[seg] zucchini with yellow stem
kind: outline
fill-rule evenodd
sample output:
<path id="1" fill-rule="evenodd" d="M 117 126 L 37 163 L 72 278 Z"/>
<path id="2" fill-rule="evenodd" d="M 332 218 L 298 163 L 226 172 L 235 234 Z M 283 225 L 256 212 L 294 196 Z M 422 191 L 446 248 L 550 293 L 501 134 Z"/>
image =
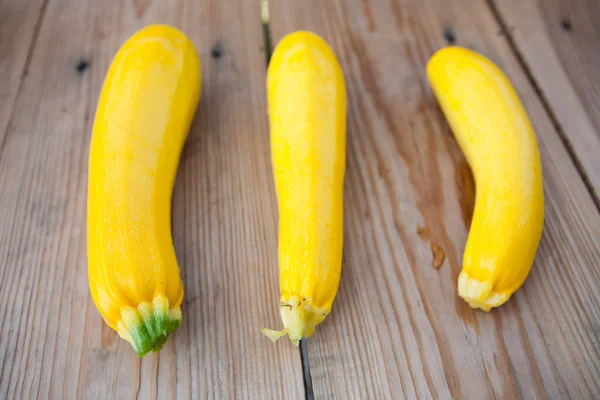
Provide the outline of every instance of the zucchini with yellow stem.
<path id="1" fill-rule="evenodd" d="M 343 230 L 343 186 L 345 170 L 346 128 L 346 90 L 342 70 L 333 52 L 323 39 L 309 32 L 295 32 L 282 39 L 272 55 L 267 74 L 268 105 L 270 121 L 272 161 L 279 211 L 280 312 L 283 324 L 282 331 L 262 330 L 264 334 L 274 340 L 286 334 L 296 346 L 302 337 L 309 337 L 330 311 L 338 289 L 342 260 Z"/>
<path id="2" fill-rule="evenodd" d="M 510 82 L 497 66 L 488 59 L 468 49 L 457 47 L 449 47 L 440 50 L 432 56 L 427 67 L 427 74 L 434 92 L 455 136 L 473 171 L 476 188 L 475 208 L 463 259 L 463 268 L 458 280 L 459 295 L 473 307 L 487 311 L 506 302 L 510 297 L 524 282 L 530 271 L 542 233 L 544 214 L 544 204 L 541 161 L 534 131 L 527 114 Z"/>

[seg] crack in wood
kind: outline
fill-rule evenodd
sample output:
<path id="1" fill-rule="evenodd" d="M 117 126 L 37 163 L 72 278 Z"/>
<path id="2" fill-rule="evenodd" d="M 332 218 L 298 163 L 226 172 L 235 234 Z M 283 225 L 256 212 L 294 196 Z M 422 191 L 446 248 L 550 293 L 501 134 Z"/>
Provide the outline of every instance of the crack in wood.
<path id="1" fill-rule="evenodd" d="M 302 366 L 304 387 L 305 389 L 305 396 L 306 400 L 314 400 L 314 393 L 312 381 L 312 376 L 310 370 L 310 366 L 308 354 L 307 341 L 306 337 L 300 340 L 300 353 Z"/>
<path id="2" fill-rule="evenodd" d="M 261 16 L 261 21 L 263 30 L 264 46 L 266 66 L 268 68 L 272 52 L 272 42 L 270 28 L 270 24 L 269 5 L 268 0 L 260 0 Z"/>

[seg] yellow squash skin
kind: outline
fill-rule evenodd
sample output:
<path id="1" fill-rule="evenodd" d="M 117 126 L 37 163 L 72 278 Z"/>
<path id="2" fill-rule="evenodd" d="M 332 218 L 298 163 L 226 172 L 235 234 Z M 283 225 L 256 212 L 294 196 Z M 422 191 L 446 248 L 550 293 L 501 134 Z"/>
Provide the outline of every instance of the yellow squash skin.
<path id="1" fill-rule="evenodd" d="M 298 345 L 300 338 L 311 336 L 316 325 L 322 322 L 330 311 L 338 289 L 342 260 L 343 230 L 343 185 L 345 170 L 346 124 L 346 90 L 342 70 L 334 54 L 325 41 L 315 34 L 304 32 L 295 32 L 282 39 L 272 55 L 267 76 L 268 105 L 270 121 L 272 162 L 279 208 L 279 254 L 281 299 L 280 312 L 284 329 L 280 331 L 262 330 L 272 341 L 287 333 L 294 344 Z"/>
<path id="2" fill-rule="evenodd" d="M 182 32 L 169 26 L 153 25 L 142 29 L 125 42 L 114 58 L 105 79 L 96 114 L 91 142 L 89 162 L 88 211 L 88 272 L 90 289 L 94 302 L 107 324 L 132 344 L 139 357 L 161 348 L 170 333 L 178 328 L 181 322 L 180 305 L 184 294 L 171 236 L 171 196 L 181 151 L 199 100 L 201 85 L 200 62 L 193 45 Z"/>
<path id="3" fill-rule="evenodd" d="M 504 303 L 524 282 L 531 268 L 542 232 L 544 215 L 544 203 L 540 157 L 534 132 L 526 112 L 508 79 L 490 60 L 468 49 L 457 47 L 446 47 L 433 55 L 427 66 L 427 74 L 433 90 L 459 144 L 474 174 L 476 189 L 475 209 L 463 259 L 463 268 L 458 280 L 459 295 L 468 302 L 471 307 L 487 311 Z"/>

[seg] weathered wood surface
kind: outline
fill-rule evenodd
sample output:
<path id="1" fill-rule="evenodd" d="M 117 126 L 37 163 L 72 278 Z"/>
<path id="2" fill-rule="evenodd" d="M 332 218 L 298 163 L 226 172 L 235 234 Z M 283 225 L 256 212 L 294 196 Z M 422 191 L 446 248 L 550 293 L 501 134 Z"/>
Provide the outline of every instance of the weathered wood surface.
<path id="1" fill-rule="evenodd" d="M 59 0 L 32 1 L 0 0 L 0 138 L 4 138 L 0 161 L 0 398 L 303 398 L 300 354 L 284 339 L 273 345 L 260 335 L 258 328 L 279 326 L 276 251 L 276 205 L 270 167 L 264 85 L 265 57 L 257 1 Z M 549 25 L 567 2 L 547 2 L 551 10 L 527 2 L 487 2 L 427 0 L 271 0 L 271 28 L 274 44 L 289 31 L 309 28 L 325 37 L 338 54 L 347 78 L 349 101 L 345 260 L 340 290 L 331 315 L 308 342 L 316 398 L 600 398 L 600 216 L 560 136 L 567 138 L 592 187 L 598 188 L 600 173 L 593 149 L 597 146 L 597 90 L 600 84 L 593 64 L 598 46 L 591 8 L 568 9 L 572 29 L 566 37 Z M 122 42 L 137 29 L 158 21 L 182 28 L 195 43 L 203 62 L 203 95 L 182 159 L 173 201 L 174 240 L 185 286 L 184 323 L 161 352 L 139 360 L 132 350 L 103 323 L 88 294 L 85 249 L 85 210 L 89 137 L 97 98 L 110 60 Z M 424 66 L 432 52 L 452 40 L 482 52 L 500 65 L 515 84 L 536 126 L 543 161 L 546 202 L 546 227 L 534 268 L 524 287 L 503 307 L 488 314 L 470 310 L 455 293 L 473 203 L 474 187 L 469 170 L 427 85 Z M 543 104 L 496 19 L 494 9 L 513 29 L 516 49 L 540 45 L 540 55 L 523 57 L 548 106 Z M 439 269 L 432 268 L 433 250 L 446 258 Z M 540 30 L 522 31 L 519 26 L 531 23 Z"/>
<path id="2" fill-rule="evenodd" d="M 27 74 L 27 69 L 32 51 L 36 42 L 39 24 L 45 12 L 46 0 L 19 1 L 7 0 L 0 0 L 0 150 L 2 145 L 8 125 L 15 111 L 13 106 L 22 87 L 22 83 Z"/>
<path id="3" fill-rule="evenodd" d="M 600 195 L 600 15 L 600 3 L 592 0 L 493 0 L 500 17 L 505 21 L 506 30 L 536 83 L 552 114 L 562 134 L 572 149 L 597 196 Z"/>
<path id="4" fill-rule="evenodd" d="M 280 323 L 273 309 L 278 300 L 275 197 L 269 166 L 268 132 L 264 94 L 265 61 L 258 5 L 245 1 L 135 1 L 49 0 L 37 39 L 0 158 L 0 398 L 114 399 L 257 398 L 301 398 L 303 394 L 301 364 L 298 350 L 289 346 L 273 347 L 260 333 L 259 328 Z M 155 22 L 168 23 L 183 29 L 196 45 L 202 59 L 204 93 L 182 158 L 173 201 L 174 241 L 186 289 L 183 324 L 160 353 L 150 355 L 140 361 L 130 347 L 103 323 L 89 296 L 86 266 L 85 214 L 87 182 L 87 153 L 97 99 L 110 61 L 122 42 L 142 26 Z M 12 35 L 2 26 L 2 60 L 22 56 L 25 39 Z M 35 3 L 2 0 L 2 11 L 7 7 L 26 8 L 20 13 L 33 14 Z M 14 107 L 9 98 L 1 100 L 2 117 Z M 35 24 L 35 17 L 9 23 L 13 26 L 23 23 Z M 9 73 L 19 79 L 20 71 Z"/>
<path id="5" fill-rule="evenodd" d="M 339 56 L 347 81 L 349 100 L 349 120 L 345 209 L 345 252 L 340 291 L 331 315 L 309 341 L 312 378 L 317 398 L 598 398 L 600 394 L 600 290 L 600 215 L 533 88 L 526 77 L 486 2 L 432 0 L 398 1 L 361 0 L 301 1 L 271 0 L 271 29 L 274 42 L 290 31 L 307 29 L 324 36 Z M 535 124 L 543 160 L 547 223 L 533 270 L 523 288 L 506 305 L 489 313 L 471 310 L 455 293 L 473 202 L 473 184 L 463 158 L 429 88 L 425 74 L 425 64 L 434 51 L 449 41 L 476 49 L 498 63 L 514 82 Z M 447 258 L 439 270 L 432 267 L 432 245 L 442 247 Z"/>

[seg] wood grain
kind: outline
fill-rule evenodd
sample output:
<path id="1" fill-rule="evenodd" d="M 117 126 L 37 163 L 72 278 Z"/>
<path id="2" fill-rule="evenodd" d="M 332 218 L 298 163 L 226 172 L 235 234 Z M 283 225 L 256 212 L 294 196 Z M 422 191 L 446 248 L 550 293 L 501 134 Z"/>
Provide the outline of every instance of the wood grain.
<path id="1" fill-rule="evenodd" d="M 7 0 L 0 0 L 0 82 L 3 82 L 0 86 L 0 150 L 4 141 L 5 133 L 15 110 L 14 105 L 22 86 L 23 79 L 26 75 L 32 51 L 35 46 L 39 27 L 45 13 L 46 0 L 19 1 Z"/>
<path id="2" fill-rule="evenodd" d="M 526 1 L 516 0 L 500 1 L 494 0 L 493 3 L 507 27 L 508 32 L 555 118 L 564 136 L 572 148 L 597 197 L 600 193 L 600 113 L 600 26 L 600 8 L 597 2 L 590 0 L 571 1 L 567 0 Z"/>
<path id="3" fill-rule="evenodd" d="M 319 398 L 598 398 L 600 394 L 600 294 L 597 283 L 600 277 L 600 215 L 551 121 L 505 38 L 497 34 L 499 26 L 486 2 L 427 0 L 271 1 L 271 23 L 274 45 L 286 33 L 301 29 L 312 30 L 325 37 L 338 55 L 347 79 L 349 102 L 347 173 L 345 199 L 345 253 L 340 290 L 331 315 L 308 342 L 315 395 Z M 512 79 L 535 124 L 543 161 L 546 204 L 546 226 L 536 261 L 527 282 L 506 305 L 489 313 L 471 310 L 456 294 L 456 284 L 471 216 L 474 186 L 464 160 L 425 80 L 425 64 L 435 50 L 447 44 L 447 40 L 475 49 L 493 59 Z M 432 265 L 434 245 L 444 251 L 446 260 L 438 270 Z"/>
<path id="4" fill-rule="evenodd" d="M 14 114 L 0 159 L 0 333 L 0 398 L 121 399 L 182 398 L 301 398 L 303 393 L 300 357 L 295 347 L 273 345 L 260 334 L 259 327 L 278 324 L 278 316 L 269 311 L 278 300 L 276 253 L 276 220 L 274 191 L 269 167 L 267 123 L 264 100 L 265 65 L 258 5 L 242 1 L 135 1 L 49 0 Z M 89 296 L 86 266 L 85 214 L 87 181 L 87 155 L 95 107 L 108 65 L 121 43 L 143 25 L 156 22 L 169 23 L 183 29 L 196 45 L 203 63 L 203 91 L 201 104 L 182 157 L 173 200 L 174 241 L 186 289 L 183 324 L 161 352 L 139 360 L 131 348 L 103 323 Z M 11 46 L 1 57 L 22 57 L 20 49 Z M 221 57 L 213 57 L 211 49 L 218 44 L 222 49 Z M 2 117 L 13 106 L 2 101 Z"/>

